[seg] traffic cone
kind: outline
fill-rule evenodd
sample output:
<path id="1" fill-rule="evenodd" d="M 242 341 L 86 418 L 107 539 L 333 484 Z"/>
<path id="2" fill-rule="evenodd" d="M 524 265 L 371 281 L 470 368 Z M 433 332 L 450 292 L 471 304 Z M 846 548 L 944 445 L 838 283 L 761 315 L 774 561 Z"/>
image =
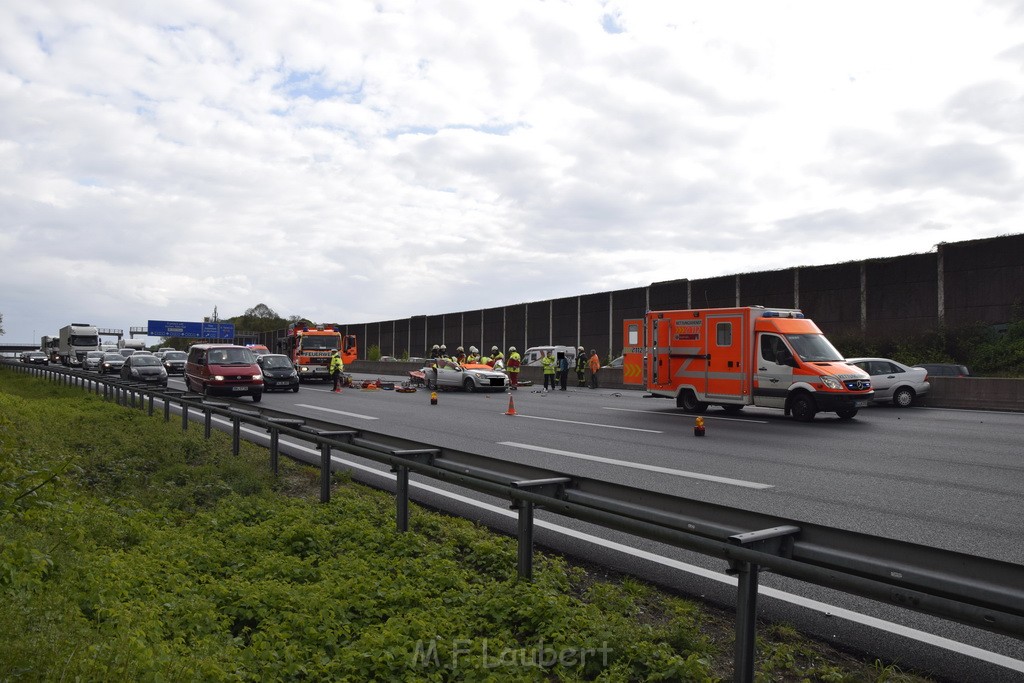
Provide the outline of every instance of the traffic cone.
<path id="1" fill-rule="evenodd" d="M 514 416 L 517 415 L 514 404 L 514 400 L 511 394 L 509 396 L 509 401 L 508 408 L 505 414 Z"/>
<path id="2" fill-rule="evenodd" d="M 433 405 L 437 405 L 438 403 L 438 398 L 437 393 L 438 392 L 434 391 L 431 393 L 430 400 L 430 404 Z"/>

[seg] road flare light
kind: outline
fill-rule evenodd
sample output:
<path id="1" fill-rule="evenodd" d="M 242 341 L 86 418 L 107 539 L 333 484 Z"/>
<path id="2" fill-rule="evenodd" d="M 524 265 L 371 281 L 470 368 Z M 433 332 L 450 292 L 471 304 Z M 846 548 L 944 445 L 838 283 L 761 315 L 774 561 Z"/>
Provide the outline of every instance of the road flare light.
<path id="1" fill-rule="evenodd" d="M 438 403 L 438 396 L 436 391 L 433 391 L 430 396 L 430 404 L 433 405 L 437 405 Z"/>
<path id="2" fill-rule="evenodd" d="M 694 431 L 694 435 L 700 437 L 705 436 L 704 418 L 697 416 L 695 422 Z"/>

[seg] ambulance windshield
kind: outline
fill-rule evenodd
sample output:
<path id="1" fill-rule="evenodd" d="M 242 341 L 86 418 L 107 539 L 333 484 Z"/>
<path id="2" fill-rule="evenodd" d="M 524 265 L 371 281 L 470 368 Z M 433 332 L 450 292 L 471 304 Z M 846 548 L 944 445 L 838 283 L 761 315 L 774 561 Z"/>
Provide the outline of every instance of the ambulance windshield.
<path id="1" fill-rule="evenodd" d="M 791 334 L 785 336 L 796 353 L 804 362 L 842 362 L 844 358 L 827 339 L 823 334 Z"/>

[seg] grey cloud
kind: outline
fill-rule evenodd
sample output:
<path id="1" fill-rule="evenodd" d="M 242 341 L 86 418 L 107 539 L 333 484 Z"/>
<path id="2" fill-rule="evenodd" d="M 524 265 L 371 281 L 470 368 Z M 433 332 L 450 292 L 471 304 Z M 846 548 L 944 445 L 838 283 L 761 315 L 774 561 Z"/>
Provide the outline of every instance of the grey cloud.
<path id="1" fill-rule="evenodd" d="M 972 123 L 984 126 L 996 131 L 1018 135 L 1024 133 L 1024 91 L 1017 85 L 1007 82 L 989 82 L 972 86 L 957 93 L 947 103 L 947 113 L 950 118 L 961 123 Z"/>

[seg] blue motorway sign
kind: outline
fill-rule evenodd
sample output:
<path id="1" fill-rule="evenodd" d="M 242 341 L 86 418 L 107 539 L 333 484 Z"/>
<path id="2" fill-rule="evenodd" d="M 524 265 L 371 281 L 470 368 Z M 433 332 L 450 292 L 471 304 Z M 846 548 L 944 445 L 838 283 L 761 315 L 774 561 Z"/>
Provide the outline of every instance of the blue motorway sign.
<path id="1" fill-rule="evenodd" d="M 159 337 L 200 338 L 213 339 L 233 339 L 235 335 L 234 323 L 215 323 L 148 320 L 148 336 Z"/>

